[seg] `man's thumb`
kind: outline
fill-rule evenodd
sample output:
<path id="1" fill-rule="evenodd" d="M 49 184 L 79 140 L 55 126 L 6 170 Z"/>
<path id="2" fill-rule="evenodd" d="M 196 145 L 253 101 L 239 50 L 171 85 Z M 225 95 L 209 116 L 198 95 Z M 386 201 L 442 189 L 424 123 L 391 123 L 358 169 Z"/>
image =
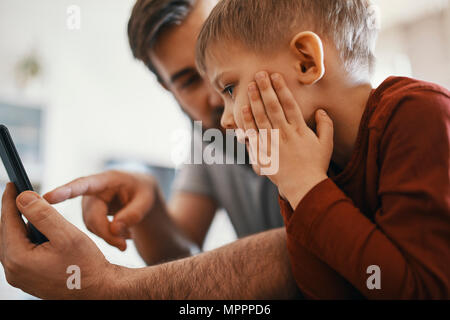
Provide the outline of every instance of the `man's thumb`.
<path id="1" fill-rule="evenodd" d="M 26 218 L 31 223 L 54 244 L 65 244 L 73 235 L 76 229 L 75 227 L 62 217 L 57 210 L 52 207 L 49 203 L 34 192 L 30 191 L 26 191 L 19 195 L 16 200 L 16 203 L 19 210 Z"/>

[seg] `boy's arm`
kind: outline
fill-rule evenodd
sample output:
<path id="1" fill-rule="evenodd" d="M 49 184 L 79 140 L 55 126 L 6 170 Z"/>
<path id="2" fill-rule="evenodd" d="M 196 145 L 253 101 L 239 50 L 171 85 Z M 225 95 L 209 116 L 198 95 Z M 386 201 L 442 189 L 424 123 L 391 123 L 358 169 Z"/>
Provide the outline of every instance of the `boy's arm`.
<path id="1" fill-rule="evenodd" d="M 299 285 L 305 280 L 298 267 L 304 262 L 299 260 L 299 248 L 303 246 L 312 252 L 352 283 L 365 297 L 373 299 L 430 299 L 450 299 L 450 144 L 450 117 L 448 96 L 434 94 L 432 100 L 422 96 L 414 97 L 399 106 L 383 136 L 380 147 L 380 174 L 378 192 L 381 199 L 381 207 L 376 214 L 375 223 L 366 218 L 345 194 L 330 180 L 323 181 L 307 194 L 293 213 L 287 202 L 282 201 L 282 210 L 287 223 L 288 247 L 294 267 L 294 275 Z M 367 285 L 372 283 L 371 273 L 368 268 L 374 265 L 380 268 L 381 290 L 370 290 Z"/>

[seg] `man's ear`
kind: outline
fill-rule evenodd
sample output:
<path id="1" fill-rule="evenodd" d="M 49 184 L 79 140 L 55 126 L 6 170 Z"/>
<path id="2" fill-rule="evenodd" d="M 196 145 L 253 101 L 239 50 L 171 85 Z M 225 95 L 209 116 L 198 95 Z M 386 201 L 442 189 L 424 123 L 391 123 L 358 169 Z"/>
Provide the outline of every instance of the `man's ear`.
<path id="1" fill-rule="evenodd" d="M 302 32 L 295 35 L 290 44 L 290 48 L 297 58 L 296 66 L 298 79 L 302 84 L 309 85 L 313 84 L 322 79 L 325 73 L 324 56 L 323 43 L 319 36 L 312 32 L 308 31 L 306 32 Z"/>

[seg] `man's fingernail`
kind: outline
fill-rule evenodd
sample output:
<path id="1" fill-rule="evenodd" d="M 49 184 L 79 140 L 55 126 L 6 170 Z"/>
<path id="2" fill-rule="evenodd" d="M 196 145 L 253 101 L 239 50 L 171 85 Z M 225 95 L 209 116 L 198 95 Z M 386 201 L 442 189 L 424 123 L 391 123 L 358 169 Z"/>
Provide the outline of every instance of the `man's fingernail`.
<path id="1" fill-rule="evenodd" d="M 26 192 L 20 196 L 19 201 L 22 206 L 25 207 L 29 205 L 35 201 L 39 199 L 39 195 L 38 197 L 37 194 L 30 192 Z"/>
<path id="2" fill-rule="evenodd" d="M 126 234 L 126 226 L 125 224 L 121 222 L 117 222 L 116 224 L 119 237 L 120 236 L 125 236 Z"/>
<path id="3" fill-rule="evenodd" d="M 327 116 L 328 115 L 326 111 L 322 109 L 320 109 L 319 112 L 322 116 Z"/>

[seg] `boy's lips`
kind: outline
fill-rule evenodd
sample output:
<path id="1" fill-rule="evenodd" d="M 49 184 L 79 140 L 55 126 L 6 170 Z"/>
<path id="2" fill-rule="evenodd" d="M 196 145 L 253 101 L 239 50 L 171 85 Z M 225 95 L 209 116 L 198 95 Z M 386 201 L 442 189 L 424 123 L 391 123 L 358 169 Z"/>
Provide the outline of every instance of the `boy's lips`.
<path id="1" fill-rule="evenodd" d="M 224 107 L 219 107 L 215 109 L 214 109 L 211 114 L 211 121 L 216 128 L 221 128 L 221 119 L 224 112 Z"/>

